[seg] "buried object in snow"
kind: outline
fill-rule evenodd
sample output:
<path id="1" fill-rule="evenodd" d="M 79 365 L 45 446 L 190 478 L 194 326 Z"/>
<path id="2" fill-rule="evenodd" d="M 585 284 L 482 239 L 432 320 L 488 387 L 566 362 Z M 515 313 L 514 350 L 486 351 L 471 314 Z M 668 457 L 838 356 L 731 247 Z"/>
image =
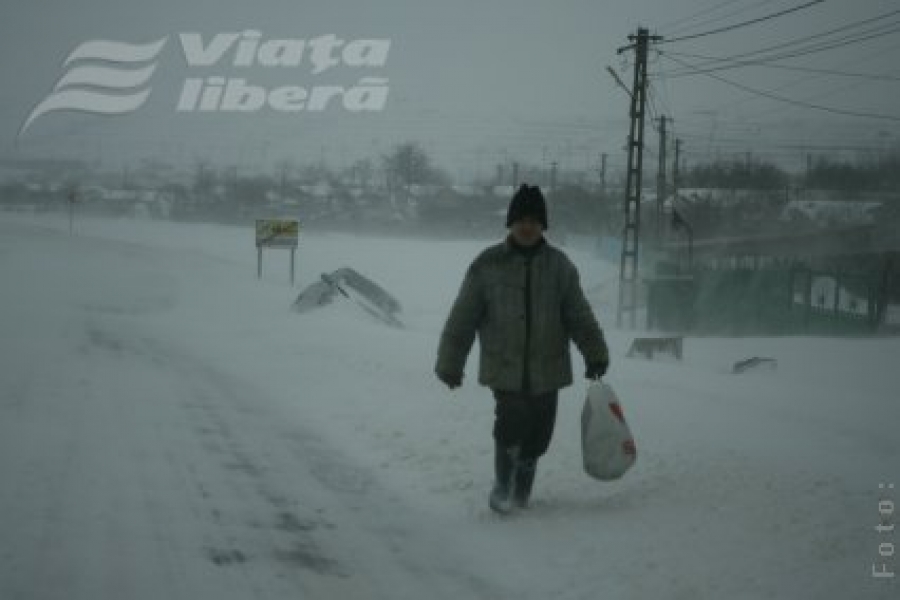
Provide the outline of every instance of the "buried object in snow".
<path id="1" fill-rule="evenodd" d="M 673 357 L 678 360 L 682 360 L 683 350 L 683 337 L 679 336 L 672 337 L 647 337 L 634 339 L 627 354 L 628 357 L 633 357 L 637 355 L 641 355 L 648 360 L 653 360 L 656 354 L 661 354 Z"/>
<path id="2" fill-rule="evenodd" d="M 756 370 L 777 370 L 777 360 L 773 358 L 763 357 L 753 357 L 747 359 L 741 360 L 735 363 L 732 369 L 732 373 L 739 374 Z"/>
<path id="3" fill-rule="evenodd" d="M 292 306 L 292 310 L 302 313 L 331 303 L 338 295 L 352 301 L 366 312 L 386 324 L 396 327 L 403 327 L 402 323 L 397 316 L 401 309 L 400 303 L 380 286 L 351 268 L 344 267 L 329 273 L 322 273 L 320 281 L 313 283 L 301 292 Z"/>

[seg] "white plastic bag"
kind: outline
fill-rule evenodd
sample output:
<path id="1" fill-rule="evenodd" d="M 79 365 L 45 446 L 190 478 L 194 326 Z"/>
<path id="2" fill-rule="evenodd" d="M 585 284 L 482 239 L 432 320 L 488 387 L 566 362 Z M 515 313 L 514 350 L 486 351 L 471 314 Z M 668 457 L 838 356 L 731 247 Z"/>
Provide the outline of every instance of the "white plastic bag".
<path id="1" fill-rule="evenodd" d="M 600 480 L 606 481 L 618 479 L 624 475 L 636 461 L 636 446 L 630 429 L 625 419 L 618 397 L 609 385 L 599 380 L 594 380 L 589 385 L 582 414 L 582 447 L 584 468 L 588 475 Z"/>

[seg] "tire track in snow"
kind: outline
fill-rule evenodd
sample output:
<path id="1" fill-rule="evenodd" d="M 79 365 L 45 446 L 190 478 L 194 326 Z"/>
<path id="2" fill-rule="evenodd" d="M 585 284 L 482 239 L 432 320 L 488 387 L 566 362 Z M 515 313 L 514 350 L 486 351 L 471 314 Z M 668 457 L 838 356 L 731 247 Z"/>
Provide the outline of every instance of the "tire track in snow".
<path id="1" fill-rule="evenodd" d="M 438 532 L 413 531 L 398 498 L 381 488 L 369 472 L 356 466 L 330 444 L 297 423 L 283 423 L 266 410 L 271 404 L 259 389 L 155 338 L 136 336 L 124 341 L 119 331 L 119 342 L 111 345 L 119 354 L 126 348 L 175 379 L 181 396 L 178 402 L 190 430 L 193 449 L 184 456 L 169 455 L 168 462 L 181 472 L 184 487 L 192 489 L 192 512 L 207 523 L 202 544 L 206 558 L 219 568 L 238 568 L 255 577 L 256 570 L 268 571 L 260 580 L 289 580 L 301 588 L 319 589 L 348 598 L 460 598 L 495 598 L 504 595 L 486 579 L 468 571 L 450 549 L 442 548 Z M 117 335 L 108 331 L 102 339 Z"/>

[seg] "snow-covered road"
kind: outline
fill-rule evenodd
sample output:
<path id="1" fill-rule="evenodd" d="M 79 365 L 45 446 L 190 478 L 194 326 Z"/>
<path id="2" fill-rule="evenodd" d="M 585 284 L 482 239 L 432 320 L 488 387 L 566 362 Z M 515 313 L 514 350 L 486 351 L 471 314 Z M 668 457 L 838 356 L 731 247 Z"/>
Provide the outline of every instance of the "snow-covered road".
<path id="1" fill-rule="evenodd" d="M 298 258 L 298 288 L 343 265 L 372 277 L 401 299 L 405 329 L 390 329 L 346 301 L 300 316 L 287 310 L 298 290 L 288 285 L 286 252 L 267 254 L 265 276 L 258 282 L 252 228 L 81 218 L 70 236 L 64 215 L 0 215 L 0 599 L 16 600 L 372 598 L 709 599 L 896 598 L 897 581 L 872 577 L 873 564 L 898 570 L 897 558 L 879 556 L 880 544 L 900 542 L 875 526 L 897 520 L 879 513 L 879 500 L 900 498 L 878 484 L 900 483 L 900 414 L 897 339 L 758 338 L 687 339 L 683 363 L 624 358 L 632 333 L 609 327 L 616 268 L 576 247 L 570 248 L 614 351 L 609 380 L 621 395 L 640 448 L 637 467 L 620 482 L 602 485 L 581 473 L 578 429 L 583 381 L 563 392 L 554 443 L 539 468 L 532 508 L 507 520 L 493 516 L 485 503 L 491 475 L 491 401 L 474 380 L 472 360 L 463 388 L 450 394 L 430 373 L 439 331 L 464 269 L 484 242 L 401 240 L 304 233 Z M 777 371 L 730 375 L 730 364 L 749 355 L 777 357 Z"/>
<path id="2" fill-rule="evenodd" d="M 168 331 L 138 317 L 168 312 L 176 303 L 185 302 L 184 285 L 169 275 L 179 256 L 126 243 L 63 236 L 48 230 L 3 226 L 0 232 L 3 242 L 3 377 L 0 381 L 0 525 L 0 595 L 6 599 L 211 599 L 501 597 L 503 592 L 465 569 L 459 549 L 442 546 L 439 533 L 410 518 L 410 510 L 366 471 L 301 423 L 284 421 L 271 407 L 265 391 L 186 348 Z"/>

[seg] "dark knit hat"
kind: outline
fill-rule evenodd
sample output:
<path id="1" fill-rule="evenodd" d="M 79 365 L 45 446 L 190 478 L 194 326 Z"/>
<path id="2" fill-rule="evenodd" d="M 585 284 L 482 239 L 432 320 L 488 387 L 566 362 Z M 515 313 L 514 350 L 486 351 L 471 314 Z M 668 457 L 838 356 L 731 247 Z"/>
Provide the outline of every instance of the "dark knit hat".
<path id="1" fill-rule="evenodd" d="M 522 184 L 514 195 L 510 203 L 507 216 L 506 225 L 508 228 L 515 222 L 527 216 L 532 217 L 541 223 L 545 231 L 548 227 L 547 210 L 544 197 L 539 187 Z"/>

